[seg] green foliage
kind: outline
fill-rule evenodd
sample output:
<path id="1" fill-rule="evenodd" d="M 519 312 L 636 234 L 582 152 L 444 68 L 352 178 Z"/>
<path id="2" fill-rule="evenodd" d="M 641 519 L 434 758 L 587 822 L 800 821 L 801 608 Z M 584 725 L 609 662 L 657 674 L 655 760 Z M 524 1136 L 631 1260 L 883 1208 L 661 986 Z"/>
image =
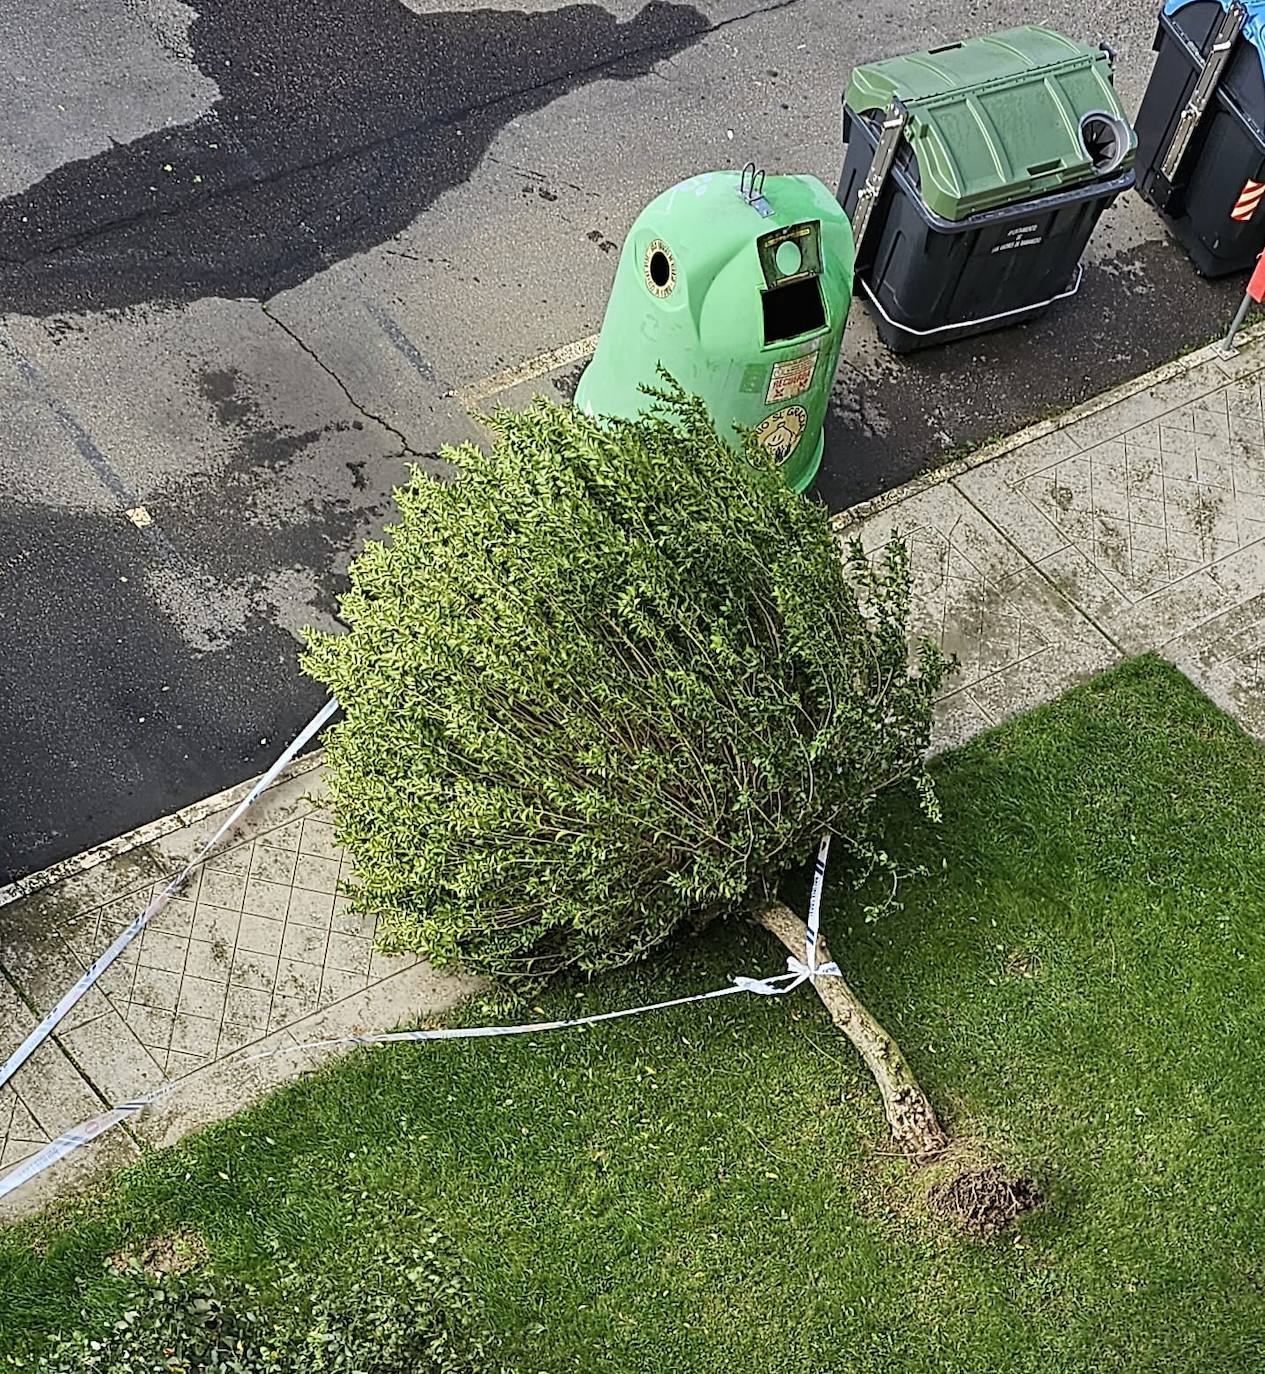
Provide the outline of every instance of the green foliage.
<path id="1" fill-rule="evenodd" d="M 435 1233 L 404 1254 L 379 1254 L 368 1268 L 336 1270 L 289 1267 L 269 1291 L 214 1275 L 152 1274 L 133 1262 L 120 1277 L 117 1316 L 96 1322 L 90 1320 L 53 1339 L 35 1364 L 13 1364 L 43 1374 L 198 1374 L 403 1374 L 491 1374 L 494 1368 L 481 1329 L 481 1309 L 466 1287 L 443 1238 Z"/>
<path id="2" fill-rule="evenodd" d="M 807 855 L 827 826 L 873 862 L 869 818 L 876 793 L 922 772 L 933 698 L 946 666 L 930 644 L 909 668 L 907 551 L 896 541 L 875 567 L 856 548 L 844 559 L 821 508 L 789 491 L 753 448 L 744 461 L 717 436 L 703 405 L 672 386 L 648 420 L 598 423 L 569 408 L 538 401 L 524 413 L 498 412 L 490 453 L 469 446 L 448 453 L 462 478 L 443 484 L 418 473 L 397 494 L 400 522 L 356 559 L 341 609 L 349 634 L 311 633 L 303 667 L 338 697 L 346 716 L 327 736 L 328 777 L 339 837 L 356 860 L 355 904 L 379 914 L 386 943 L 500 977 L 537 979 L 571 966 L 592 972 L 639 958 L 683 922 L 733 910 Z"/>

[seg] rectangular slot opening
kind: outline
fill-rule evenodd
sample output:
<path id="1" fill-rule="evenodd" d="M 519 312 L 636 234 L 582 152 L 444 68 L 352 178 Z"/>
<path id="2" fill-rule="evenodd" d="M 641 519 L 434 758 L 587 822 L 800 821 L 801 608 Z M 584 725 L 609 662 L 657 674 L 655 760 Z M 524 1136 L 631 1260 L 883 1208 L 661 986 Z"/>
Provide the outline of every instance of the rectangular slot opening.
<path id="1" fill-rule="evenodd" d="M 1027 171 L 1030 176 L 1035 176 L 1042 175 L 1057 170 L 1061 167 L 1061 159 L 1055 158 L 1056 159 L 1042 163 L 1035 164 L 1028 167 Z"/>
<path id="2" fill-rule="evenodd" d="M 764 329 L 764 340 L 766 344 L 789 340 L 825 327 L 826 317 L 818 277 L 813 276 L 786 283 L 765 291 L 762 296 Z"/>

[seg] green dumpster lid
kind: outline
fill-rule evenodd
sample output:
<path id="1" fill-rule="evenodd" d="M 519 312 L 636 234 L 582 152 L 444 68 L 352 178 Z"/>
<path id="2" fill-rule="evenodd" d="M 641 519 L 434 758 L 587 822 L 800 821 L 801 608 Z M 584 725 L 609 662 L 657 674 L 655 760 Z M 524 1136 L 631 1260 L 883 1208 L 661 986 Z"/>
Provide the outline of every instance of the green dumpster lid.
<path id="1" fill-rule="evenodd" d="M 923 199 L 928 209 L 945 219 L 958 220 L 991 208 L 1050 193 L 1103 174 L 1105 165 L 1101 123 L 1089 128 L 1092 156 L 1080 129 L 1083 116 L 1100 113 L 1118 121 L 1113 168 L 1122 171 L 1131 163 L 1136 140 L 1114 92 L 1109 54 L 1045 28 L 1024 26 L 932 51 L 901 56 L 861 66 L 854 71 L 843 98 L 855 115 L 884 110 L 898 97 L 908 109 L 906 136 L 917 158 Z"/>

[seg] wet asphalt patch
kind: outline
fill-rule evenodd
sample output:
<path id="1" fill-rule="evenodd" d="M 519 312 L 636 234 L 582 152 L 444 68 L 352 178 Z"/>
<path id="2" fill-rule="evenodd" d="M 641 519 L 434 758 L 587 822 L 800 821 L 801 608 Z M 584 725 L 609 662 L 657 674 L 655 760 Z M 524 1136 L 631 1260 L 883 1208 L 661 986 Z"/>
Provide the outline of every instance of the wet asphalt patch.
<path id="1" fill-rule="evenodd" d="M 185 302 L 209 296 L 269 298 L 343 258 L 389 240 L 446 191 L 467 179 L 505 124 L 594 79 L 633 79 L 706 35 L 710 22 L 694 6 L 654 0 L 625 23 L 594 3 L 535 13 L 487 9 L 418 15 L 395 0 L 359 0 L 356 5 L 324 6 L 305 0 L 201 0 L 188 34 L 194 61 L 222 92 L 208 115 L 60 167 L 27 190 L 0 202 L 0 309 L 41 317 L 60 312 L 117 309 L 143 302 Z"/>

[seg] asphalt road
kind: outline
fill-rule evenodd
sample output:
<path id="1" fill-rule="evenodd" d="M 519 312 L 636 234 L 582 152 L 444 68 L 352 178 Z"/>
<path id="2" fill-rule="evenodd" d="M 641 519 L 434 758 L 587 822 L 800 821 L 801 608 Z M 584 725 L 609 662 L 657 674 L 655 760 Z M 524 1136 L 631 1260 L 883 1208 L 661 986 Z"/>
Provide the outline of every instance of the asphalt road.
<path id="1" fill-rule="evenodd" d="M 981 6 L 930 0 L 845 10 L 827 0 L 576 5 L 424 5 L 414 0 L 123 0 L 8 0 L 0 63 L 0 423 L 0 883 L 34 870 L 262 770 L 320 702 L 295 662 L 302 625 L 330 623 L 347 557 L 389 518 L 389 493 L 408 465 L 476 432 L 453 392 L 598 329 L 621 235 L 647 199 L 686 174 L 756 158 L 772 169 L 839 176 L 839 93 L 854 63 L 1018 22 L 1044 22 L 1119 50 L 1118 87 L 1135 109 L 1150 69 L 1153 6 L 1058 1 Z M 884 351 L 860 310 L 849 324 L 818 493 L 840 507 L 936 466 L 957 450 L 1084 398 L 1208 338 L 1226 321 L 1242 283 L 1202 283 L 1133 196 L 1108 212 L 1091 247 L 1082 294 L 1038 325 L 897 360 Z M 533 383 L 563 394 L 574 384 L 574 363 Z"/>

